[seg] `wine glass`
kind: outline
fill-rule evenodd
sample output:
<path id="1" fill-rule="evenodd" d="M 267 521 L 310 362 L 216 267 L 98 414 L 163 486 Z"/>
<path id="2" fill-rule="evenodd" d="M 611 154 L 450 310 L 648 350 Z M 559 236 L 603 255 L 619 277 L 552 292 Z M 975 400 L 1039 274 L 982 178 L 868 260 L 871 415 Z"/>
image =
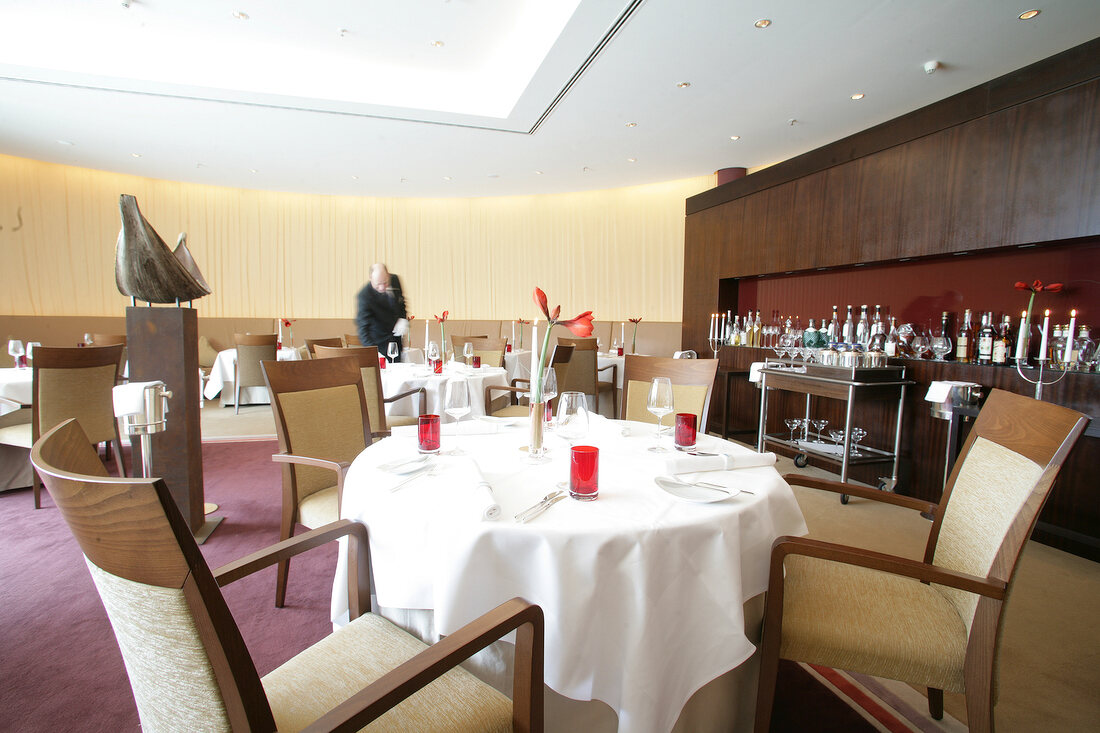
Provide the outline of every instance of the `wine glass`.
<path id="1" fill-rule="evenodd" d="M 83 341 L 85 345 L 91 346 L 93 342 L 93 337 L 91 333 L 85 333 Z"/>
<path id="2" fill-rule="evenodd" d="M 603 353 L 602 339 L 598 338 L 597 336 L 596 342 L 597 348 L 597 352 L 599 353 Z"/>
<path id="3" fill-rule="evenodd" d="M 788 418 L 784 421 L 790 432 L 789 441 L 793 443 L 794 441 L 794 431 L 801 426 L 801 418 Z"/>
<path id="4" fill-rule="evenodd" d="M 456 436 L 458 424 L 465 415 L 471 412 L 468 379 L 461 377 L 449 379 L 446 386 L 444 402 L 444 412 L 452 418 L 456 424 Z M 453 455 L 460 455 L 464 453 L 457 446 L 448 452 Z"/>
<path id="5" fill-rule="evenodd" d="M 823 443 L 822 437 L 829 423 L 828 419 L 814 419 L 811 421 L 817 432 L 817 440 L 814 442 Z"/>
<path id="6" fill-rule="evenodd" d="M 667 452 L 670 450 L 660 444 L 660 436 L 663 426 L 663 417 L 673 412 L 674 408 L 674 400 L 671 380 L 667 377 L 657 377 L 652 380 L 647 401 L 647 410 L 658 418 L 657 443 L 648 449 L 653 452 Z"/>
<path id="7" fill-rule="evenodd" d="M 859 457 L 863 455 L 860 451 L 858 445 L 859 441 L 866 437 L 867 433 L 864 429 L 857 427 L 853 427 L 851 431 L 852 446 L 851 455 L 854 457 Z"/>
<path id="8" fill-rule="evenodd" d="M 436 342 L 430 341 L 427 348 L 426 356 L 429 361 L 429 364 L 440 358 L 440 353 L 439 348 Z"/>
<path id="9" fill-rule="evenodd" d="M 465 362 L 468 366 L 472 364 L 472 358 L 474 355 L 474 348 L 471 342 L 467 341 L 463 347 L 463 354 Z"/>
<path id="10" fill-rule="evenodd" d="M 587 434 L 589 427 L 589 416 L 587 408 L 587 399 L 584 393 L 572 391 L 568 391 L 561 394 L 558 401 L 558 408 L 556 432 L 573 445 L 575 441 L 581 439 Z"/>
<path id="11" fill-rule="evenodd" d="M 558 386 L 556 376 L 556 370 L 552 367 L 547 367 L 543 373 L 542 388 L 542 400 L 547 406 L 558 394 Z M 551 427 L 552 419 L 552 412 L 547 412 L 547 428 Z"/>
<path id="12" fill-rule="evenodd" d="M 395 341 L 391 341 L 388 345 L 387 350 L 387 355 L 389 359 L 390 363 L 394 363 L 398 357 L 399 351 L 398 345 Z"/>
<path id="13" fill-rule="evenodd" d="M 928 337 L 923 335 L 914 335 L 911 344 L 914 354 L 919 359 L 924 359 L 930 350 L 930 341 Z"/>
<path id="14" fill-rule="evenodd" d="M 830 438 L 834 441 L 835 445 L 839 448 L 844 438 L 844 430 L 830 430 L 829 433 Z"/>
<path id="15" fill-rule="evenodd" d="M 34 356 L 33 355 L 35 348 L 43 345 L 39 342 L 31 341 L 26 343 L 26 357 L 28 361 L 33 361 Z"/>
<path id="16" fill-rule="evenodd" d="M 930 344 L 932 353 L 935 355 L 935 361 L 944 362 L 946 354 L 950 353 L 952 349 L 952 344 L 951 340 L 944 332 L 937 336 L 932 338 Z"/>
<path id="17" fill-rule="evenodd" d="M 8 343 L 8 352 L 13 358 L 14 366 L 18 367 L 22 366 L 21 359 L 25 353 L 24 346 L 21 340 L 15 339 L 10 339 Z"/>

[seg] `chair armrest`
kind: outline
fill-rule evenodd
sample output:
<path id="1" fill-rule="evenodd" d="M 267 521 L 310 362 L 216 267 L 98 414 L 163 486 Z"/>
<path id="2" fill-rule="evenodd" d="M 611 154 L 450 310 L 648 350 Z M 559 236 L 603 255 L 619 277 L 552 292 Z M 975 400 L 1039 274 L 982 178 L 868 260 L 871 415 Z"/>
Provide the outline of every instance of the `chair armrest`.
<path id="1" fill-rule="evenodd" d="M 521 383 L 528 385 L 528 390 L 531 382 L 529 378 L 518 377 L 511 380 L 510 385 L 513 387 L 517 387 Z"/>
<path id="2" fill-rule="evenodd" d="M 799 555 L 818 558 L 890 573 L 950 587 L 1000 600 L 1004 599 L 1007 586 L 1005 581 L 980 577 L 932 565 L 927 563 L 859 548 L 799 537 L 782 536 L 778 538 L 772 545 L 772 571 L 781 573 L 782 562 L 788 555 Z"/>
<path id="3" fill-rule="evenodd" d="M 366 526 L 359 522 L 347 519 L 342 519 L 293 537 L 224 565 L 213 571 L 214 580 L 222 587 L 262 569 L 345 536 L 349 537 L 348 558 L 348 587 L 350 618 L 356 618 L 369 610 L 371 590 L 369 572 L 369 544 Z"/>
<path id="4" fill-rule="evenodd" d="M 335 471 L 337 475 L 338 504 L 342 506 L 342 494 L 344 479 L 351 464 L 347 462 L 337 462 L 324 459 L 285 453 L 272 454 L 273 462 L 297 464 L 323 468 Z"/>
<path id="5" fill-rule="evenodd" d="M 934 503 L 867 487 L 844 482 L 814 477 L 801 474 L 787 474 L 782 477 L 788 484 L 797 485 L 839 493 L 891 504 L 931 514 L 937 509 L 938 505 Z"/>
<path id="6" fill-rule="evenodd" d="M 418 414 L 424 414 L 426 411 L 426 390 L 422 387 L 412 389 L 387 398 L 383 398 L 383 403 L 391 403 L 403 398 L 416 394 L 420 394 L 420 409 Z"/>
<path id="7" fill-rule="evenodd" d="M 513 386 L 493 385 L 486 385 L 484 390 L 485 396 L 485 414 L 491 414 L 490 407 L 492 400 L 492 392 L 507 392 L 511 394 L 511 404 L 518 404 L 518 396 L 529 394 L 530 390 L 527 388 L 521 388 Z"/>
<path id="8" fill-rule="evenodd" d="M 617 364 L 609 364 L 609 365 L 602 367 L 597 368 L 597 374 L 602 371 L 606 371 L 608 369 L 612 370 L 610 383 L 613 385 L 617 385 L 618 381 L 617 376 Z"/>
<path id="9" fill-rule="evenodd" d="M 451 634 L 383 676 L 302 730 L 302 733 L 318 733 L 322 731 L 347 732 L 357 731 L 414 693 L 490 644 L 515 630 L 516 638 L 513 685 L 513 731 L 540 733 L 543 729 L 543 694 L 544 620 L 541 608 L 521 598 L 513 598 Z"/>

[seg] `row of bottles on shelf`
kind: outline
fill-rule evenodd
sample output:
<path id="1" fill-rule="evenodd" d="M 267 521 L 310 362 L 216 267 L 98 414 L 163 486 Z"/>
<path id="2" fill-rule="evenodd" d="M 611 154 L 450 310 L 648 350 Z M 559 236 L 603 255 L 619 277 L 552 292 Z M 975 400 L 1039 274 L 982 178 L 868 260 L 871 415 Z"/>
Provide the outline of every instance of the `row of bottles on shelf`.
<path id="1" fill-rule="evenodd" d="M 980 325 L 975 326 L 972 309 L 966 309 L 957 329 L 950 328 L 950 312 L 942 312 L 939 333 L 921 333 L 921 328 L 908 323 L 898 325 L 894 316 L 884 320 L 881 305 L 875 305 L 873 313 L 869 314 L 867 305 L 861 305 L 859 317 L 854 316 L 852 305 L 848 305 L 844 321 L 839 320 L 839 307 L 833 305 L 831 317 L 821 319 L 819 328 L 813 318 L 804 329 L 799 316 L 781 317 L 779 310 L 773 310 L 771 322 L 763 322 L 760 310 L 751 310 L 742 318 L 728 311 L 710 338 L 712 349 L 722 345 L 758 347 L 775 349 L 797 347 L 812 349 L 844 344 L 866 351 L 881 351 L 888 357 L 921 358 L 932 352 L 938 361 L 952 360 L 983 365 L 1009 365 L 1036 353 L 1039 345 L 1037 340 L 1025 332 L 1023 339 L 1006 313 L 998 324 L 993 312 L 982 313 Z M 1046 341 L 1046 353 L 1039 356 L 1048 360 L 1049 366 L 1062 369 L 1088 371 L 1097 369 L 1097 345 L 1091 338 L 1088 326 L 1080 326 L 1078 333 L 1071 336 L 1072 324 L 1054 325 L 1053 336 Z"/>

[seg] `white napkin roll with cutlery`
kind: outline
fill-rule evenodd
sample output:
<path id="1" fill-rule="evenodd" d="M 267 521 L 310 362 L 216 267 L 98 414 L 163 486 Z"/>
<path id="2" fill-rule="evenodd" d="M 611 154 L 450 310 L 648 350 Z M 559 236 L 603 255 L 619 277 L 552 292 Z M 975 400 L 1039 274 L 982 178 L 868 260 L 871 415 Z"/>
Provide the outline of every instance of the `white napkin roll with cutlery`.
<path id="1" fill-rule="evenodd" d="M 472 462 L 475 481 L 474 491 L 475 495 L 473 500 L 478 512 L 479 520 L 484 521 L 495 521 L 501 517 L 501 508 L 494 495 L 491 486 L 484 477 L 476 462 Z"/>
<path id="2" fill-rule="evenodd" d="M 683 454 L 666 460 L 666 471 L 670 474 L 701 472 L 772 466 L 776 463 L 776 455 L 770 452 L 766 453 L 747 452 L 735 454 L 722 454 L 711 456 L 694 456 Z"/>

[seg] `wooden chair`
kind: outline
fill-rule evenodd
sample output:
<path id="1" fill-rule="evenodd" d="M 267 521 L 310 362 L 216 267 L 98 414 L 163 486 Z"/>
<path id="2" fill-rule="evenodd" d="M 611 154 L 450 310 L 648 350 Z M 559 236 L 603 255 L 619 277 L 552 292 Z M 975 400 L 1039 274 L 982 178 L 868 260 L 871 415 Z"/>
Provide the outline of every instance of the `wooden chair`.
<path id="1" fill-rule="evenodd" d="M 343 338 L 344 343 L 343 345 L 347 347 L 360 347 L 365 346 L 360 342 L 358 334 L 345 334 Z"/>
<path id="2" fill-rule="evenodd" d="M 510 386 L 492 385 L 485 385 L 485 414 L 500 417 L 514 417 L 527 416 L 529 412 L 529 405 L 519 403 L 519 398 L 528 396 L 530 391 L 530 378 L 518 378 L 511 380 Z M 551 355 L 549 366 L 553 368 L 559 385 L 559 395 L 562 390 L 560 388 L 574 351 L 572 346 L 558 344 Z M 492 412 L 491 408 L 492 402 L 495 398 L 494 393 L 510 393 L 510 405 Z M 551 402 L 551 409 L 556 409 L 556 396 Z"/>
<path id="3" fill-rule="evenodd" d="M 615 414 L 615 398 L 618 373 L 618 366 L 613 364 L 602 368 L 598 368 L 597 351 L 597 340 L 593 338 L 576 338 L 558 337 L 558 345 L 572 345 L 574 349 L 564 383 L 559 377 L 559 392 L 578 391 L 595 397 L 595 411 L 599 413 L 600 395 L 608 391 L 612 400 L 612 414 Z M 600 381 L 599 372 L 611 370 L 611 381 Z"/>
<path id="4" fill-rule="evenodd" d="M 355 347 L 341 348 L 318 345 L 316 359 L 352 356 L 357 359 L 361 372 L 373 437 L 385 437 L 390 435 L 390 430 L 393 426 L 414 425 L 418 424 L 418 415 L 426 413 L 426 390 L 422 387 L 405 391 L 388 398 L 384 396 L 383 392 L 377 347 Z M 384 405 L 418 394 L 420 405 L 417 416 L 386 416 Z"/>
<path id="5" fill-rule="evenodd" d="M 264 386 L 265 382 L 260 362 L 276 360 L 278 338 L 277 334 L 252 335 L 248 334 L 235 334 L 236 356 L 234 363 L 235 414 L 239 414 L 242 387 Z"/>
<path id="6" fill-rule="evenodd" d="M 333 338 L 315 339 L 305 339 L 305 344 L 310 358 L 316 358 L 315 353 L 315 347 L 318 345 L 329 347 L 343 348 L 344 344 L 343 340 L 339 337 L 331 337 Z"/>
<path id="7" fill-rule="evenodd" d="M 647 408 L 648 394 L 653 377 L 669 377 L 673 386 L 675 412 L 690 412 L 697 415 L 699 431 L 705 432 L 709 411 L 712 389 L 719 361 L 715 359 L 681 359 L 629 355 L 625 357 L 623 389 L 620 418 L 626 420 L 654 423 L 659 422 Z"/>
<path id="8" fill-rule="evenodd" d="M 340 500 L 345 474 L 352 460 L 372 441 L 365 394 L 357 360 L 350 358 L 294 361 L 265 361 L 260 365 L 270 393 L 277 432 L 280 453 L 273 456 L 274 461 L 283 463 L 283 491 L 280 539 L 285 540 L 293 536 L 295 527 L 299 523 L 309 528 L 316 528 L 340 518 Z M 278 564 L 276 595 L 276 607 L 283 607 L 289 566 L 285 559 Z"/>
<path id="9" fill-rule="evenodd" d="M 120 375 L 118 379 L 119 384 L 128 381 L 123 375 L 128 360 L 127 337 L 125 334 L 104 334 L 92 333 L 92 340 L 90 345 L 95 346 L 105 346 L 120 345 L 123 347 L 120 358 Z"/>
<path id="10" fill-rule="evenodd" d="M 923 562 L 810 539 L 780 536 L 773 544 L 762 648 L 755 728 L 760 733 L 769 729 L 779 657 L 894 679 L 929 688 L 929 708 L 933 718 L 942 718 L 943 689 L 965 694 L 970 731 L 992 731 L 998 644 L 1004 604 L 1010 591 L 1019 556 L 1064 461 L 1089 419 L 1073 410 L 994 389 L 972 428 L 938 505 L 891 493 L 800 475 L 785 475 L 787 482 L 934 513 Z"/>
<path id="11" fill-rule="evenodd" d="M 123 345 L 93 346 L 81 348 L 36 347 L 33 362 L 32 387 L 31 443 L 58 424 L 70 418 L 77 418 L 92 444 L 112 443 L 121 477 L 129 473 L 122 451 L 118 423 L 114 415 L 112 391 L 117 382 Z M 33 483 L 34 505 L 36 509 L 41 507 L 40 481 L 36 478 Z"/>
<path id="12" fill-rule="evenodd" d="M 430 730 L 442 724 L 461 730 L 543 731 L 543 618 L 541 608 L 518 598 L 505 602 L 430 648 L 378 615 L 370 614 L 369 548 L 366 526 L 349 520 L 338 521 L 283 542 L 211 571 L 162 479 L 108 479 L 77 422 L 70 420 L 48 432 L 32 449 L 32 462 L 43 478 L 82 549 L 124 657 L 143 730 L 326 731 L 357 730 L 385 714 L 382 730 Z M 350 623 L 261 678 L 219 588 L 338 537 L 348 537 Z M 516 643 L 513 702 L 456 665 L 466 658 L 514 630 Z"/>
<path id="13" fill-rule="evenodd" d="M 467 342 L 473 345 L 473 354 L 480 357 L 483 366 L 504 367 L 504 362 L 506 339 L 491 339 L 484 337 L 452 337 L 455 361 L 466 362 L 463 352 Z"/>

